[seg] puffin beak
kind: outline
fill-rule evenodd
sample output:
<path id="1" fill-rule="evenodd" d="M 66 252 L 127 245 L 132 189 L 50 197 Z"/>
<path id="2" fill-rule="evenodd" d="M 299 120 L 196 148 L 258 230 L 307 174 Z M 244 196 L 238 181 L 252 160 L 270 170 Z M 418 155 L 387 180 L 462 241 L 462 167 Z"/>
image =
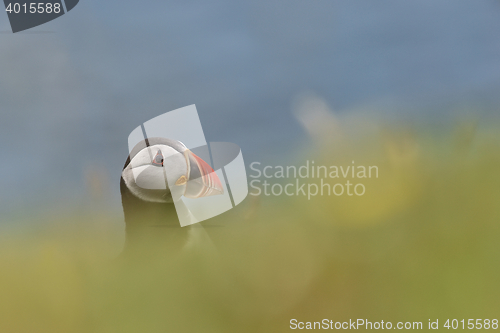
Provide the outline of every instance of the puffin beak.
<path id="1" fill-rule="evenodd" d="M 219 178 L 210 165 L 201 158 L 189 150 L 185 152 L 189 168 L 189 178 L 187 181 L 184 196 L 188 198 L 197 198 L 215 195 L 223 194 L 224 192 L 222 184 Z"/>

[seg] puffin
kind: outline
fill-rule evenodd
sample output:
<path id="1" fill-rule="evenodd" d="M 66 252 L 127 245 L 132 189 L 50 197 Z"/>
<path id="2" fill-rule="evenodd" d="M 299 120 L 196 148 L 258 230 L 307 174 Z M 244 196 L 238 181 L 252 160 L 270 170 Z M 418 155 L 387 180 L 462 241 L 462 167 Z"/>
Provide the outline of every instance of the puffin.
<path id="1" fill-rule="evenodd" d="M 125 220 L 125 239 L 124 254 L 142 251 L 168 252 L 170 253 L 183 250 L 204 241 L 210 243 L 210 239 L 199 223 L 181 227 L 178 215 L 182 214 L 189 219 L 191 213 L 183 204 L 181 197 L 195 199 L 224 193 L 221 181 L 210 165 L 177 140 L 159 137 L 153 137 L 144 140 L 135 145 L 127 158 L 121 173 L 120 188 L 123 209 Z"/>

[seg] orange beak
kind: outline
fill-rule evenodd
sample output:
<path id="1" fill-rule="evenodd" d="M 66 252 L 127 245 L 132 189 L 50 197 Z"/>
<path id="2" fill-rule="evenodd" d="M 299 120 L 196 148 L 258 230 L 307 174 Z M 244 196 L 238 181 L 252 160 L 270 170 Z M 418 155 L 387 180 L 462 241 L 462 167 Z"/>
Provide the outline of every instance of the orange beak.
<path id="1" fill-rule="evenodd" d="M 184 196 L 188 198 L 197 198 L 215 195 L 223 194 L 224 192 L 222 184 L 218 176 L 211 166 L 201 158 L 190 151 L 187 151 L 187 159 L 190 167 L 189 178 Z"/>

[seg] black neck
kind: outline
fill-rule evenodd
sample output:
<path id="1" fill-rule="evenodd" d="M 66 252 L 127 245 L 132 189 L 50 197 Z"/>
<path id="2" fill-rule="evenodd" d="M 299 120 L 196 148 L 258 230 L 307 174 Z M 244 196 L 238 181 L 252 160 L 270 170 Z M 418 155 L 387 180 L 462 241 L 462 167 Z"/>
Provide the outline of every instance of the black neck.
<path id="1" fill-rule="evenodd" d="M 144 201 L 138 198 L 129 191 L 122 177 L 120 184 L 120 188 L 122 197 L 122 203 L 125 217 L 126 231 L 125 253 L 136 252 L 152 252 L 158 254 L 162 252 L 176 252 L 181 249 L 186 244 L 190 227 L 181 228 L 175 208 L 173 203 L 156 203 Z"/>

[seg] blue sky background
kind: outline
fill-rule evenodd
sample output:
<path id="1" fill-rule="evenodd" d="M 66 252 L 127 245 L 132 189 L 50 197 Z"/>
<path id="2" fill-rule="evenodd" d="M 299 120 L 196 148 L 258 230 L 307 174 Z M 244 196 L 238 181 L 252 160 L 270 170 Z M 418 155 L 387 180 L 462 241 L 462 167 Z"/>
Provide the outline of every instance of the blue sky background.
<path id="1" fill-rule="evenodd" d="M 480 113 L 498 113 L 500 81 L 500 1 L 427 0 L 411 2 L 393 1 L 308 1 L 302 0 L 238 1 L 160 1 L 138 2 L 81 0 L 75 9 L 58 19 L 23 33 L 11 34 L 6 12 L 0 14 L 0 172 L 0 209 L 4 218 L 11 219 L 32 207 L 37 210 L 70 206 L 86 200 L 86 177 L 96 169 L 103 177 L 111 211 L 120 211 L 119 176 L 128 152 L 127 139 L 130 132 L 141 123 L 165 112 L 196 103 L 208 141 L 229 141 L 241 145 L 246 162 L 276 160 L 292 155 L 308 138 L 291 113 L 293 98 L 304 91 L 312 91 L 323 98 L 340 114 L 365 107 L 389 111 L 395 116 L 410 119 L 422 118 L 428 121 L 468 108 Z"/>

